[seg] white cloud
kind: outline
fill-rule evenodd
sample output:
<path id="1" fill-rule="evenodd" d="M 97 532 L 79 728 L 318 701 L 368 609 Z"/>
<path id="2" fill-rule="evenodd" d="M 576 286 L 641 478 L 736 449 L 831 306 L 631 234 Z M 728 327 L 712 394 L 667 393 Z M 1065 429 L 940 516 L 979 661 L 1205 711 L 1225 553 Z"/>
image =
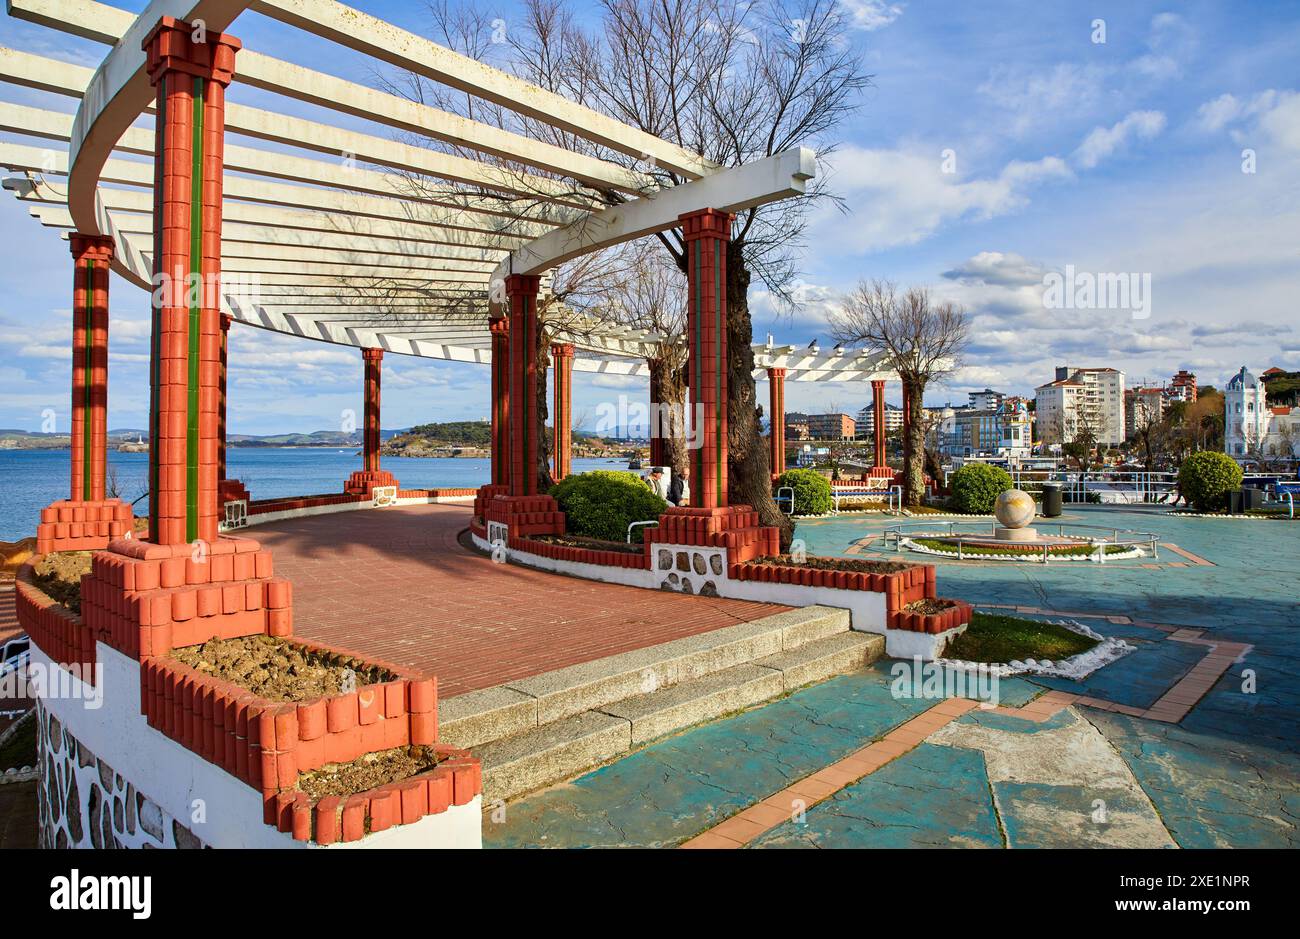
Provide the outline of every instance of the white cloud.
<path id="1" fill-rule="evenodd" d="M 905 3 L 890 3 L 885 0 L 840 0 L 840 5 L 849 16 L 850 20 L 855 27 L 869 31 L 873 31 L 890 25 L 903 14 Z"/>
<path id="2" fill-rule="evenodd" d="M 1134 138 L 1149 140 L 1159 135 L 1166 125 L 1165 115 L 1158 111 L 1134 111 L 1110 127 L 1098 127 L 1091 131 L 1076 150 L 1073 157 L 1077 165 L 1085 169 L 1092 169 Z"/>
<path id="3" fill-rule="evenodd" d="M 1072 176 L 1064 161 L 1053 155 L 1033 162 L 1011 161 L 996 176 L 963 180 L 958 175 L 942 172 L 942 158 L 937 148 L 931 155 L 917 150 L 885 150 L 846 146 L 834 153 L 832 186 L 858 209 L 847 217 L 828 207 L 818 219 L 833 236 L 822 243 L 835 244 L 837 250 L 861 253 L 893 246 L 918 243 L 951 221 L 988 219 L 1007 214 L 1027 204 L 1030 190 L 1046 181 Z"/>

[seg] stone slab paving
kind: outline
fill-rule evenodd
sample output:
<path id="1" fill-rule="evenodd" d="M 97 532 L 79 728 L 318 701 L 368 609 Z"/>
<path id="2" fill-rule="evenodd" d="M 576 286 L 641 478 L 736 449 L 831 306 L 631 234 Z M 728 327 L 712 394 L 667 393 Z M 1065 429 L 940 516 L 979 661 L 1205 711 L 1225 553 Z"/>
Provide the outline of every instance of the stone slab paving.
<path id="1" fill-rule="evenodd" d="M 253 527 L 247 533 L 272 551 L 277 574 L 293 580 L 295 631 L 303 636 L 437 674 L 442 699 L 592 660 L 758 619 L 787 609 L 780 605 L 675 594 L 598 583 L 493 562 L 460 546 L 456 536 L 469 524 L 471 508 L 458 505 L 427 505 L 312 516 Z"/>

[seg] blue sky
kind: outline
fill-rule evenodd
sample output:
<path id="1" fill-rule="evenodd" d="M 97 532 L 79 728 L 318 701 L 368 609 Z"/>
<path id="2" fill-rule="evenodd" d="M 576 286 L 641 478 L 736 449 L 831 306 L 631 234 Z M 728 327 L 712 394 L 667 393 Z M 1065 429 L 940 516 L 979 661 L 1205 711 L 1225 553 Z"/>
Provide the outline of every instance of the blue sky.
<path id="1" fill-rule="evenodd" d="M 856 24 L 849 39 L 875 77 L 832 159 L 832 183 L 852 211 L 820 210 L 813 221 L 793 315 L 777 313 L 761 288 L 751 291 L 756 336 L 802 344 L 827 335 L 826 314 L 861 277 L 882 277 L 926 287 L 965 306 L 972 315 L 972 343 L 965 367 L 927 395 L 927 404 L 964 400 L 966 391 L 986 387 L 1028 394 L 1059 364 L 1117 367 L 1135 380 L 1163 381 L 1179 368 L 1191 368 L 1203 383 L 1220 384 L 1240 366 L 1300 368 L 1295 295 L 1300 266 L 1300 7 L 1292 3 L 912 2 L 842 1 Z M 70 265 L 65 242 L 36 224 L 11 198 L 0 198 L 0 427 L 38 428 L 46 408 L 65 426 L 68 404 Z M 341 411 L 360 408 L 360 352 L 236 326 L 231 343 L 231 422 L 234 433 L 265 433 L 337 427 Z M 487 369 L 391 356 L 385 362 L 384 426 L 397 427 L 430 420 L 478 419 L 487 415 Z M 110 426 L 144 427 L 147 295 L 117 280 L 112 293 Z M 1056 310 L 1043 307 L 1043 276 L 1068 266 L 1079 272 L 1151 275 L 1150 316 L 1142 320 L 1123 310 Z M 371 81 L 367 62 L 247 12 L 232 30 L 247 46 L 359 81 Z M 93 65 L 105 48 L 0 16 L 0 44 Z M 791 384 L 786 391 L 789 410 L 857 410 L 870 396 L 866 386 Z M 645 396 L 645 382 L 591 379 L 575 373 L 575 416 L 593 415 L 600 403 Z M 363 2 L 354 5 L 414 30 L 422 30 L 423 4 Z M 72 110 L 73 103 L 3 85 L 3 100 Z M 231 99 L 306 113 L 306 109 L 236 85 Z M 508 24 L 518 7 L 501 2 L 500 15 Z M 1254 172 L 1243 172 L 1243 151 L 1253 152 Z"/>

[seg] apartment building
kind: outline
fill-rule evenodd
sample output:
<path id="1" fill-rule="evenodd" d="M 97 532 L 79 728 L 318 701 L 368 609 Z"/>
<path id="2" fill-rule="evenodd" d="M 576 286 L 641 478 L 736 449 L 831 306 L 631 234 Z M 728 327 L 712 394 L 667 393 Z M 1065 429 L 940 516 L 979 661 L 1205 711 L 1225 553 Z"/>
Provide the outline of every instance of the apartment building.
<path id="1" fill-rule="evenodd" d="M 1123 372 L 1110 368 L 1073 368 L 1064 366 L 1056 368 L 1056 379 L 1035 389 L 1037 423 L 1040 438 L 1046 442 L 1056 444 L 1071 442 L 1083 434 L 1090 434 L 1097 444 L 1107 446 L 1122 444 L 1126 438 L 1126 427 Z"/>

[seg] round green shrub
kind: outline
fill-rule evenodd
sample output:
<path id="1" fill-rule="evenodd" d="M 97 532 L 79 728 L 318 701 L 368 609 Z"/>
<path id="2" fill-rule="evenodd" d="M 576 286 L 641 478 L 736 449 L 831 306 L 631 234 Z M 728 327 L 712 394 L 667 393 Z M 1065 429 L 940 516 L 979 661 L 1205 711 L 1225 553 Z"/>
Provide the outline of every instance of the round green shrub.
<path id="1" fill-rule="evenodd" d="M 948 481 L 951 494 L 949 505 L 954 511 L 971 514 L 992 514 L 998 494 L 1013 488 L 1014 483 L 1010 475 L 1002 468 L 980 463 L 971 463 L 963 466 L 949 476 Z"/>
<path id="2" fill-rule="evenodd" d="M 1223 508 L 1227 492 L 1240 487 L 1243 477 L 1243 470 L 1231 457 L 1224 453 L 1211 451 L 1202 451 L 1191 454 L 1181 465 L 1178 477 L 1179 492 L 1199 511 L 1206 512 Z"/>
<path id="3" fill-rule="evenodd" d="M 819 515 L 829 513 L 833 507 L 830 482 L 820 473 L 811 469 L 793 469 L 785 471 L 778 479 L 774 491 L 787 487 L 793 488 L 794 502 L 792 515 Z"/>
<path id="4" fill-rule="evenodd" d="M 566 515 L 568 533 L 612 541 L 626 542 L 628 526 L 633 522 L 656 520 L 669 504 L 654 494 L 640 477 L 630 472 L 597 470 L 569 476 L 551 488 L 550 492 Z M 642 528 L 633 531 L 633 541 L 640 542 Z"/>

